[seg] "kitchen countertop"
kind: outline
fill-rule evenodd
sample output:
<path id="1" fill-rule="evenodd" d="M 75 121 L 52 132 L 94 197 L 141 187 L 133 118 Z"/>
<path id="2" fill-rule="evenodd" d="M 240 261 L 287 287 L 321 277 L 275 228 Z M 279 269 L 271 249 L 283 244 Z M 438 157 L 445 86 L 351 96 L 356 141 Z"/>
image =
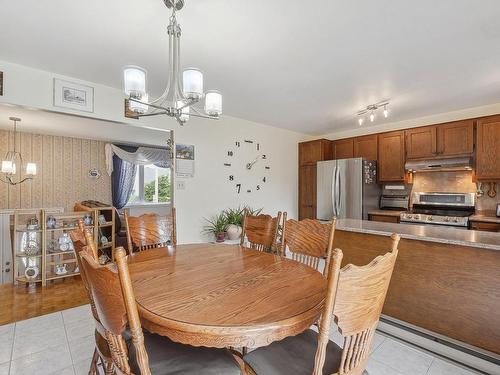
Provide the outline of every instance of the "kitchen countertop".
<path id="1" fill-rule="evenodd" d="M 469 219 L 471 221 L 485 222 L 492 223 L 496 223 L 500 224 L 500 217 L 496 217 L 495 211 L 477 211 L 474 215 L 470 216 Z"/>
<path id="2" fill-rule="evenodd" d="M 337 229 L 341 231 L 346 231 L 387 236 L 397 232 L 403 238 L 416 240 L 458 245 L 500 251 L 500 233 L 485 232 L 481 231 L 459 229 L 447 227 L 439 227 L 424 225 L 416 225 L 389 223 L 352 219 L 339 219 L 337 222 Z"/>
<path id="3" fill-rule="evenodd" d="M 368 212 L 368 215 L 375 215 L 388 216 L 392 216 L 399 217 L 401 213 L 406 212 L 408 211 L 406 210 L 384 210 L 378 209 L 380 210 L 373 210 Z"/>

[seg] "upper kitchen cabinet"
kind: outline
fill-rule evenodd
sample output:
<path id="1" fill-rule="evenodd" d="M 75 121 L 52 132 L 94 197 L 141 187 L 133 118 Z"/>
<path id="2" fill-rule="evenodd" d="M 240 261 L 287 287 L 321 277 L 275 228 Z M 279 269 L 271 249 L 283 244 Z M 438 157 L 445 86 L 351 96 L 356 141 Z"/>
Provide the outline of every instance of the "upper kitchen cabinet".
<path id="1" fill-rule="evenodd" d="M 336 159 L 343 159 L 352 158 L 354 155 L 354 139 L 352 138 L 347 138 L 349 139 L 345 139 L 333 141 L 333 154 L 334 152 L 333 158 Z"/>
<path id="2" fill-rule="evenodd" d="M 325 139 L 319 139 L 311 141 L 299 143 L 299 165 L 315 165 L 316 161 L 328 160 L 332 160 L 332 141 Z"/>
<path id="3" fill-rule="evenodd" d="M 474 120 L 466 120 L 464 121 L 460 121 L 442 124 L 437 126 L 437 152 L 438 156 L 453 156 L 472 155 L 474 148 Z"/>
<path id="4" fill-rule="evenodd" d="M 404 131 L 394 131 L 396 132 L 383 133 L 378 135 L 378 166 L 379 182 L 386 182 L 405 181 L 405 171 L 404 167 L 405 161 L 405 137 Z"/>
<path id="5" fill-rule="evenodd" d="M 354 157 L 356 158 L 360 157 L 365 158 L 369 160 L 378 160 L 378 150 L 377 148 L 378 144 L 377 135 L 375 134 L 373 135 L 363 136 L 354 138 Z"/>
<path id="6" fill-rule="evenodd" d="M 500 116 L 491 116 L 483 118 L 477 120 L 477 141 L 476 164 L 476 176 L 477 180 L 487 181 L 500 180 Z"/>
<path id="7" fill-rule="evenodd" d="M 436 126 L 429 126 L 427 127 L 421 127 L 417 128 L 409 129 L 405 131 L 406 141 L 406 150 L 408 159 L 428 158 L 434 158 L 437 154 L 437 131 Z"/>
<path id="8" fill-rule="evenodd" d="M 406 139 L 406 150 L 408 159 L 437 158 L 451 156 L 461 156 L 472 155 L 474 149 L 473 128 L 473 120 L 460 121 L 431 126 L 409 129 L 405 131 Z"/>

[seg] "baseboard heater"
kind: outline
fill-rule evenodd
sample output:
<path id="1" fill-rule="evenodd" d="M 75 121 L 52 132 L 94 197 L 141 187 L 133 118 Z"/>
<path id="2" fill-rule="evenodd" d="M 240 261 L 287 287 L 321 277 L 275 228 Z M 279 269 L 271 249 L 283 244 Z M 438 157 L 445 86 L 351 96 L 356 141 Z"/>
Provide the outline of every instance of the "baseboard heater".
<path id="1" fill-rule="evenodd" d="M 413 325 L 403 321 L 382 315 L 378 326 L 378 330 L 387 335 L 429 352 L 440 357 L 451 360 L 471 369 L 487 375 L 494 374 L 500 374 L 500 355 L 467 344 L 419 327 Z"/>

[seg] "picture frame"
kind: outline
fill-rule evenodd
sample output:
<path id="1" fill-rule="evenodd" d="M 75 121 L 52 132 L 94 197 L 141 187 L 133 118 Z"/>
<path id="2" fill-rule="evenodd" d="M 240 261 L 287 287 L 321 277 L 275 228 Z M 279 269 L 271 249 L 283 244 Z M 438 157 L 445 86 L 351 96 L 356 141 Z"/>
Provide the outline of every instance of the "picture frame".
<path id="1" fill-rule="evenodd" d="M 67 108 L 79 111 L 90 112 L 94 112 L 94 88 L 89 86 L 71 82 L 56 78 L 54 78 L 54 90 L 53 94 L 54 106 L 59 107 Z"/>

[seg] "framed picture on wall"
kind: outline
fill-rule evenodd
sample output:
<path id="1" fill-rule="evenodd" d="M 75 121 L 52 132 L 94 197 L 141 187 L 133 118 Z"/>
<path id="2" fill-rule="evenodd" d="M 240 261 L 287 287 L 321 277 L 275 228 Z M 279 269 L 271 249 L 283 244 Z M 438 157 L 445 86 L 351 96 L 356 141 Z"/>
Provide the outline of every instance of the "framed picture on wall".
<path id="1" fill-rule="evenodd" d="M 0 96 L 3 96 L 3 72 L 0 71 Z"/>
<path id="2" fill-rule="evenodd" d="M 55 78 L 54 81 L 54 106 L 67 108 L 80 111 L 90 112 L 94 112 L 94 88 L 89 86 L 79 84 Z"/>

